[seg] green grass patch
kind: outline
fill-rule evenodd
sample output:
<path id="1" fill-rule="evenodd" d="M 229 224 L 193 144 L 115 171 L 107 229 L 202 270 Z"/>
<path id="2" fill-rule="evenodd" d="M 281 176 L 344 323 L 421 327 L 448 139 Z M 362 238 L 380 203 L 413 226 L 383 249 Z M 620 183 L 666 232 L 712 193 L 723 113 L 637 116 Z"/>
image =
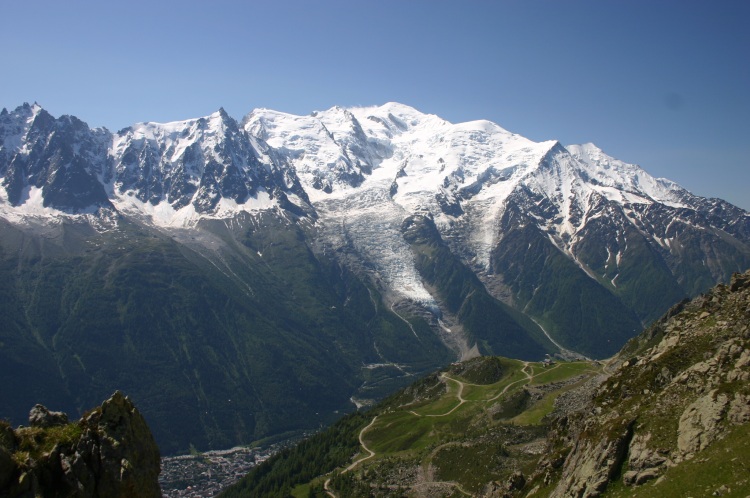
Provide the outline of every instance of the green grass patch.
<path id="1" fill-rule="evenodd" d="M 535 369 L 534 376 L 531 383 L 537 385 L 561 381 L 585 373 L 595 371 L 595 367 L 589 362 L 566 362 L 564 363 L 559 363 L 553 366 L 546 368 L 542 367 L 541 371 Z"/>
<path id="2" fill-rule="evenodd" d="M 489 386 L 465 386 L 462 396 L 466 401 L 487 401 L 500 395 L 505 388 L 510 382 L 504 382 Z M 519 379 L 514 379 L 514 381 L 521 380 Z"/>
<path id="3" fill-rule="evenodd" d="M 310 494 L 311 487 L 309 483 L 305 484 L 299 485 L 294 488 L 291 493 L 291 496 L 295 498 L 308 498 Z"/>
<path id="4" fill-rule="evenodd" d="M 487 385 L 494 384 L 500 381 L 511 372 L 519 369 L 522 365 L 521 361 L 497 357 L 479 357 L 456 365 L 451 368 L 451 374 L 463 381 L 470 384 Z"/>
<path id="5" fill-rule="evenodd" d="M 511 420 L 511 422 L 520 425 L 538 425 L 542 424 L 544 417 L 549 414 L 554 410 L 554 401 L 562 394 L 578 387 L 590 377 L 587 377 L 580 381 L 550 392 L 544 395 L 543 398 L 524 410 Z M 545 372 L 545 375 L 550 374 L 554 380 L 548 380 L 548 382 L 560 381 L 589 372 L 593 372 L 587 362 L 577 362 L 568 364 L 561 364 L 559 368 Z"/>
<path id="6" fill-rule="evenodd" d="M 442 416 L 458 406 L 459 402 L 457 398 L 453 397 L 445 398 L 433 403 L 423 406 L 418 409 L 412 411 L 422 417 L 429 416 Z"/>
<path id="7" fill-rule="evenodd" d="M 446 384 L 448 387 L 448 392 L 438 399 L 427 404 L 423 405 L 418 408 L 410 408 L 416 413 L 423 416 L 428 415 L 440 415 L 448 412 L 459 404 L 458 395 L 460 387 L 458 382 L 450 378 L 446 378 Z"/>
<path id="8" fill-rule="evenodd" d="M 80 439 L 83 429 L 78 423 L 71 423 L 63 425 L 45 428 L 35 427 L 27 427 L 16 429 L 16 435 L 18 439 L 18 452 L 26 454 L 37 460 L 40 456 L 50 452 L 58 444 L 62 446 L 72 445 Z"/>
<path id="9" fill-rule="evenodd" d="M 430 437 L 433 431 L 433 419 L 426 417 L 418 417 L 406 412 L 398 412 L 381 416 L 373 426 L 364 434 L 363 438 L 367 446 L 378 454 L 403 452 L 409 450 L 419 450 L 434 441 L 434 436 Z"/>
<path id="10" fill-rule="evenodd" d="M 550 367 L 544 367 L 542 364 L 538 363 L 530 363 L 528 369 L 526 370 L 530 370 L 530 375 L 531 373 L 532 377 L 546 371 Z"/>
<path id="11" fill-rule="evenodd" d="M 500 382 L 496 384 L 482 388 L 478 391 L 472 391 L 467 396 L 466 389 L 464 393 L 464 399 L 469 399 L 479 401 L 489 401 L 499 399 L 501 393 L 509 386 L 512 386 L 506 391 L 505 395 L 513 392 L 519 389 L 527 383 L 527 377 L 520 369 L 515 371 L 514 371 L 507 377 Z"/>
<path id="12" fill-rule="evenodd" d="M 531 401 L 529 391 L 522 389 L 513 392 L 513 393 L 503 399 L 499 404 L 499 408 L 495 410 L 492 417 L 494 421 L 505 419 L 511 419 L 523 413 L 528 407 Z"/>
<path id="13" fill-rule="evenodd" d="M 538 425 L 542 423 L 542 419 L 548 414 L 551 413 L 554 407 L 554 402 L 560 393 L 561 392 L 556 391 L 547 394 L 540 400 L 511 420 L 512 423 L 520 425 Z"/>

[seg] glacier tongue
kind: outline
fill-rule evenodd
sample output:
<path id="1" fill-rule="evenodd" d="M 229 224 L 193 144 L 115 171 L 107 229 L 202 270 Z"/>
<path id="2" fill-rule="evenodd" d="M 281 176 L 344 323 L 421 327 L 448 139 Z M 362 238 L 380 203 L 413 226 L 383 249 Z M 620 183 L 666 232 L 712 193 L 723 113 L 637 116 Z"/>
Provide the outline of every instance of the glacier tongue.
<path id="1" fill-rule="evenodd" d="M 372 225 L 372 221 L 365 221 L 371 212 L 378 215 L 378 233 L 390 239 L 394 252 L 390 256 L 378 251 L 371 254 L 394 288 L 422 302 L 429 295 L 420 287 L 409 251 L 394 249 L 402 246 L 399 231 L 402 220 L 414 213 L 430 213 L 446 234 L 462 215 L 459 225 L 465 228 L 461 238 L 469 244 L 478 264 L 488 269 L 490 251 L 497 238 L 497 217 L 505 200 L 525 177 L 537 169 L 541 160 L 556 143 L 552 141 L 537 143 L 512 133 L 489 121 L 477 121 L 453 124 L 433 115 L 426 115 L 403 104 L 390 103 L 377 107 L 334 108 L 307 116 L 296 116 L 262 109 L 251 112 L 243 121 L 246 131 L 265 140 L 294 166 L 314 205 L 322 214 L 321 221 L 347 219 L 352 224 Z M 377 242 L 369 229 L 350 228 L 348 236 L 360 249 Z M 404 282 L 394 283 L 404 277 Z"/>
<path id="2" fill-rule="evenodd" d="M 437 303 L 424 286 L 414 264 L 414 257 L 409 246 L 404 240 L 400 230 L 401 223 L 407 214 L 403 209 L 391 200 L 388 189 L 374 187 L 346 196 L 321 201 L 315 205 L 321 218 L 320 229 L 327 243 L 333 245 L 335 250 L 348 245 L 365 261 L 369 264 L 373 276 L 385 289 L 394 294 L 390 297 L 395 300 L 399 297 L 413 300 L 433 310 L 437 310 Z"/>
<path id="3" fill-rule="evenodd" d="M 51 225 L 69 217 L 83 217 L 98 229 L 116 223 L 120 213 L 161 228 L 193 227 L 202 219 L 231 219 L 246 212 L 259 220 L 268 210 L 293 222 L 301 219 L 320 236 L 313 244 L 338 251 L 342 263 L 370 274 L 392 306 L 403 298 L 420 304 L 440 317 L 440 305 L 450 321 L 452 312 L 422 280 L 411 245 L 404 236 L 404 221 L 410 217 L 430 219 L 430 243 L 448 249 L 450 259 L 471 269 L 492 296 L 546 320 L 567 323 L 566 309 L 557 309 L 559 282 L 571 278 L 582 292 L 607 300 L 606 309 L 619 306 L 622 326 L 615 332 L 622 338 L 631 332 L 630 322 L 652 318 L 664 303 L 700 288 L 698 283 L 684 290 L 681 282 L 689 277 L 714 282 L 750 261 L 746 246 L 750 214 L 723 201 L 699 198 L 669 180 L 653 178 L 638 166 L 613 159 L 592 144 L 563 146 L 556 141 L 534 142 L 486 120 L 455 124 L 400 104 L 390 103 L 377 107 L 334 108 L 302 117 L 258 108 L 239 124 L 222 110 L 202 118 L 166 123 L 140 123 L 116 133 L 90 127 L 73 117 L 54 118 L 38 106 L 25 105 L 12 112 L 0 111 L 0 217 L 15 223 Z M 632 290 L 651 283 L 657 277 L 662 284 L 644 305 Z M 632 271 L 645 254 L 657 276 Z M 599 321 L 598 311 L 587 310 L 586 328 Z M 588 333 L 580 325 L 568 339 Z"/>
<path id="4" fill-rule="evenodd" d="M 469 244 L 478 264 L 488 269 L 490 251 L 497 238 L 497 217 L 506 198 L 522 180 L 538 167 L 540 161 L 557 142 L 535 143 L 487 121 L 453 124 L 432 115 L 426 115 L 401 104 L 390 103 L 382 106 L 345 109 L 337 107 L 308 116 L 297 116 L 265 110 L 256 110 L 245 118 L 244 126 L 247 131 L 263 139 L 293 164 L 317 211 L 327 239 L 346 241 L 375 267 L 377 275 L 390 291 L 432 307 L 436 306 L 435 300 L 422 284 L 409 247 L 403 240 L 400 230 L 404 218 L 416 213 L 429 213 L 447 236 L 454 225 L 463 233 L 457 234 Z"/>

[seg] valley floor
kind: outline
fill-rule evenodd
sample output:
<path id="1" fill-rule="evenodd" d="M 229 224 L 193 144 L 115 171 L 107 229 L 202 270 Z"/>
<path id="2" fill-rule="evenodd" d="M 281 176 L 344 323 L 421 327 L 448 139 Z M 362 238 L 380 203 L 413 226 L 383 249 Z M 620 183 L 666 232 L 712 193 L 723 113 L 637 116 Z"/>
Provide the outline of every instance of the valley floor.
<path id="1" fill-rule="evenodd" d="M 210 498 L 216 496 L 222 491 L 238 481 L 243 477 L 253 468 L 291 443 L 282 442 L 262 448 L 237 447 L 228 450 L 212 451 L 179 456 L 163 457 L 161 461 L 162 470 L 159 479 L 163 498 Z"/>

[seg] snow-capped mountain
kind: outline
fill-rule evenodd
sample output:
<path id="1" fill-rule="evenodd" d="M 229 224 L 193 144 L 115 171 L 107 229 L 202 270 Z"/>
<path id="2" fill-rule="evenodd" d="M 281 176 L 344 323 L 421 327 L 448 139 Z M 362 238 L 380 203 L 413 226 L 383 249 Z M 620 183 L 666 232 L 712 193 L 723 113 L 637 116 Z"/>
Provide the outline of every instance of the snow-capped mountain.
<path id="1" fill-rule="evenodd" d="M 386 275 L 391 287 L 412 298 L 429 301 L 430 297 L 413 270 L 412 256 L 400 233 L 401 223 L 406 216 L 417 213 L 431 213 L 442 230 L 447 231 L 461 218 L 468 225 L 464 242 L 487 266 L 493 241 L 496 236 L 494 222 L 503 200 L 529 167 L 539 160 L 554 143 L 537 144 L 506 131 L 491 122 L 477 122 L 454 125 L 435 116 L 426 115 L 401 104 L 388 104 L 375 108 L 333 109 L 303 118 L 274 112 L 255 111 L 245 119 L 245 128 L 252 133 L 260 133 L 269 144 L 281 153 L 285 153 L 297 170 L 316 209 L 322 214 L 323 224 L 333 230 L 345 230 L 349 239 L 363 251 L 374 250 L 379 254 L 370 255 Z"/>
<path id="2" fill-rule="evenodd" d="M 222 109 L 208 117 L 164 124 L 142 123 L 121 131 L 114 135 L 110 155 L 113 162 L 113 190 L 118 208 L 132 212 L 149 213 L 156 224 L 195 221 L 202 216 L 229 218 L 242 211 L 255 211 L 278 205 L 289 206 L 289 197 L 299 206 L 310 204 L 294 173 L 277 159 L 262 141 L 246 133 Z"/>
<path id="3" fill-rule="evenodd" d="M 413 257 L 400 232 L 402 219 L 414 214 L 429 215 L 452 250 L 471 266 L 495 295 L 526 311 L 535 309 L 534 295 L 548 284 L 527 273 L 533 265 L 510 262 L 525 255 L 515 238 L 518 232 L 533 227 L 541 245 L 548 245 L 591 280 L 580 285 L 602 287 L 609 308 L 629 316 L 615 335 L 619 343 L 636 322 L 653 320 L 672 302 L 701 289 L 750 264 L 748 249 L 750 217 L 742 210 L 723 201 L 699 198 L 669 180 L 654 178 L 639 167 L 612 158 L 592 144 L 564 146 L 555 141 L 536 143 L 486 121 L 454 124 L 400 104 L 390 103 L 383 106 L 346 109 L 335 108 L 303 118 L 270 111 L 254 111 L 244 121 L 245 130 L 258 134 L 296 167 L 331 241 L 347 241 L 378 268 L 389 287 L 410 298 L 436 306 L 437 301 L 420 282 L 421 276 L 414 270 Z M 531 314 L 554 330 L 559 317 L 550 301 Z M 644 300 L 644 288 L 653 287 L 654 299 Z"/>
<path id="4" fill-rule="evenodd" d="M 0 282 L 0 309 L 14 325 L 0 334 L 0 356 L 10 352 L 2 344 L 17 344 L 28 356 L 50 366 L 61 384 L 49 393 L 70 392 L 65 402 L 86 406 L 111 393 L 95 391 L 125 381 L 145 396 L 152 396 L 148 365 L 177 365 L 163 370 L 164 381 L 189 399 L 198 399 L 196 428 L 206 445 L 221 445 L 300 428 L 297 410 L 330 413 L 350 400 L 358 405 L 451 358 L 491 353 L 530 359 L 553 353 L 606 357 L 674 304 L 750 267 L 750 214 L 722 200 L 697 197 L 669 180 L 653 178 L 640 167 L 612 158 L 592 144 L 565 146 L 556 141 L 534 142 L 486 120 L 454 124 L 395 102 L 375 107 L 333 108 L 302 117 L 259 108 L 238 122 L 221 110 L 202 118 L 169 123 L 140 123 L 116 132 L 92 128 L 71 115 L 55 118 L 35 103 L 0 113 Z M 32 378 L 33 367 L 12 355 L 0 361 L 0 374 Z M 212 416 L 207 405 L 242 407 L 243 419 L 231 419 L 232 409 Z M 128 374 L 90 367 L 104 355 Z M 189 441 L 168 425 L 160 429 L 185 447 Z M 72 394 L 85 384 L 90 401 Z M 227 385 L 236 385 L 238 391 L 228 396 Z M 4 404 L 27 406 L 14 398 Z"/>
<path id="5" fill-rule="evenodd" d="M 103 180 L 107 172 L 107 155 L 109 147 L 110 134 L 104 130 L 93 130 L 75 117 L 66 116 L 56 119 L 37 105 L 32 106 L 25 104 L 11 113 L 4 109 L 0 113 L 0 169 L 3 189 L 2 198 L 6 205 L 31 211 L 43 215 L 46 208 L 65 208 L 78 212 L 110 204 Z"/>
<path id="6" fill-rule="evenodd" d="M 543 246 L 549 244 L 595 284 L 620 301 L 642 322 L 657 317 L 672 300 L 694 293 L 749 265 L 749 214 L 723 201 L 699 198 L 669 180 L 654 178 L 639 167 L 612 158 L 592 144 L 564 146 L 556 141 L 536 143 L 486 120 L 455 124 L 395 102 L 376 107 L 334 108 L 302 117 L 259 108 L 246 116 L 240 125 L 222 110 L 204 118 L 163 124 L 143 122 L 115 133 L 89 127 L 73 117 L 54 118 L 36 104 L 0 114 L 2 197 L 1 211 L 10 219 L 57 210 L 73 214 L 107 208 L 164 227 L 188 227 L 205 218 L 230 219 L 242 212 L 256 213 L 273 208 L 317 216 L 318 243 L 336 251 L 349 246 L 374 273 L 392 300 L 406 299 L 420 303 L 440 316 L 440 296 L 427 289 L 402 232 L 402 221 L 413 215 L 429 216 L 454 254 L 473 269 L 495 296 L 524 311 L 535 310 L 534 297 L 545 284 L 526 274 L 530 265 L 510 262 L 522 255 L 515 252 L 517 232 L 533 227 Z M 634 289 L 649 285 L 660 288 L 663 303 L 641 303 Z M 556 318 L 547 305 L 530 314 L 554 330 Z M 634 270 L 648 260 L 655 273 Z M 687 238 L 700 241 L 685 248 Z"/>
<path id="7" fill-rule="evenodd" d="M 64 116 L 56 120 L 39 106 L 25 104 L 11 113 L 4 109 L 0 115 L 1 164 L 0 169 L 4 188 L 5 212 L 16 219 L 20 215 L 41 216 L 65 213 L 73 214 L 103 208 L 115 208 L 121 212 L 145 217 L 158 226 L 189 226 L 201 218 L 229 218 L 243 211 L 255 211 L 276 206 L 307 206 L 309 202 L 294 173 L 261 141 L 243 131 L 223 109 L 204 118 L 168 123 L 140 123 L 115 133 L 102 129 L 89 129 L 87 125 L 74 117 Z"/>

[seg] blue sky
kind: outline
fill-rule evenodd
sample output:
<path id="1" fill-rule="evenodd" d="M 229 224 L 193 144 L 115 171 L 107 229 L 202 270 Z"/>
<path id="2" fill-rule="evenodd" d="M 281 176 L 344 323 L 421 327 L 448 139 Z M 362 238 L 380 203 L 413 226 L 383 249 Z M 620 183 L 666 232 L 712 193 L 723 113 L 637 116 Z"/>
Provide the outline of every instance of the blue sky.
<path id="1" fill-rule="evenodd" d="M 92 125 L 117 130 L 139 121 L 170 121 L 207 115 L 221 107 L 238 119 L 258 106 L 302 115 L 332 106 L 375 105 L 394 100 L 455 122 L 486 118 L 533 140 L 559 139 L 563 144 L 593 142 L 618 159 L 639 164 L 653 175 L 670 178 L 699 195 L 723 198 L 750 210 L 750 1 L 534 1 L 422 1 L 418 0 L 338 1 L 309 0 L 241 1 L 58 1 L 0 1 L 0 107 L 14 108 L 25 101 L 38 102 L 54 115 L 73 114 Z"/>

